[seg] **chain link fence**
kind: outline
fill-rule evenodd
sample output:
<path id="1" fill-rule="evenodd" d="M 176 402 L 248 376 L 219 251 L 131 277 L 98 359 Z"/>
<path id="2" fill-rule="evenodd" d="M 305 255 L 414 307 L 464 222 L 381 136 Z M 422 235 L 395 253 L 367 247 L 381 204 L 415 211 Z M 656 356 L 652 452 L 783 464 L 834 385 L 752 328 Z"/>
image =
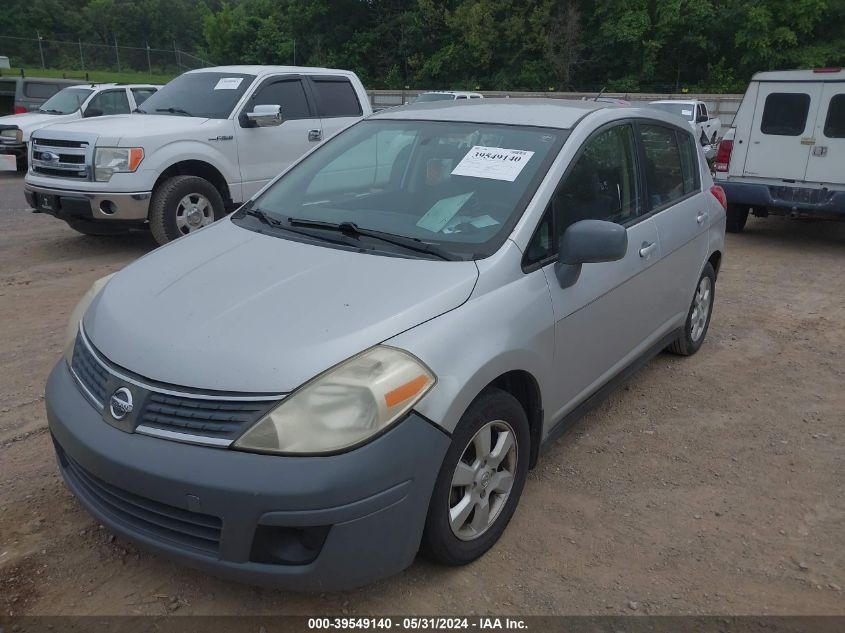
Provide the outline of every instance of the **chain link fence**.
<path id="1" fill-rule="evenodd" d="M 172 49 L 124 46 L 116 42 L 112 44 L 101 44 L 79 41 L 75 42 L 37 38 L 24 38 L 0 35 L 0 55 L 9 57 L 11 71 L 21 68 L 32 69 L 60 69 L 78 74 L 90 71 L 147 73 L 151 75 L 176 75 L 189 70 L 213 65 L 211 62 L 181 50 L 175 42 Z"/>

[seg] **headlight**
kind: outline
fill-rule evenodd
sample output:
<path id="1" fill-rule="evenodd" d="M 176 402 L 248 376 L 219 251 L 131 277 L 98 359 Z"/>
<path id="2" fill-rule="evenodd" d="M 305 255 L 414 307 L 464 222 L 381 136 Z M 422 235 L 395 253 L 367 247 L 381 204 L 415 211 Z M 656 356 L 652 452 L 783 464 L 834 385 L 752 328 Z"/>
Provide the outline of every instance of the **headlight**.
<path id="1" fill-rule="evenodd" d="M 23 132 L 21 129 L 13 128 L 7 128 L 9 129 L 0 130 L 0 136 L 7 138 L 13 138 L 18 142 L 22 142 L 23 138 Z"/>
<path id="2" fill-rule="evenodd" d="M 73 310 L 69 319 L 66 332 L 65 358 L 69 366 L 71 365 L 75 340 L 79 330 L 79 324 L 88 308 L 93 300 L 116 273 L 113 273 L 96 280 L 84 295 Z"/>
<path id="3" fill-rule="evenodd" d="M 236 441 L 234 447 L 244 450 L 261 452 L 307 454 L 337 452 L 354 446 L 383 431 L 409 411 L 435 383 L 435 377 L 420 361 L 408 353 L 392 347 L 377 346 L 358 355 L 325 372 L 293 393 Z"/>
<path id="4" fill-rule="evenodd" d="M 135 172 L 145 156 L 143 148 L 125 148 L 97 147 L 95 151 L 95 181 L 109 181 L 111 177 L 114 173 L 122 173 Z"/>

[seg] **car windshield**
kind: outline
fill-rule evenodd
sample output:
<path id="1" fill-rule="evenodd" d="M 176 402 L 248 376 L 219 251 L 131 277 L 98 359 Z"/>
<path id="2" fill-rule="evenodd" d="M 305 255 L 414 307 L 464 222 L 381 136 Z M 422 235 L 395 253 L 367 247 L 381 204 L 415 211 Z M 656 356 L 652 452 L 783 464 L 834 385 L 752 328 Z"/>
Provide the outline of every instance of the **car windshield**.
<path id="1" fill-rule="evenodd" d="M 217 119 L 227 119 L 240 98 L 252 83 L 255 77 L 248 74 L 212 72 L 193 72 L 184 74 L 172 80 L 145 101 L 136 111 L 147 114 L 161 114 L 177 116 L 188 116 Z"/>
<path id="2" fill-rule="evenodd" d="M 456 122 L 374 119 L 363 121 L 342 133 L 303 160 L 272 185 L 249 206 L 254 214 L 271 218 L 284 236 L 285 227 L 306 226 L 305 222 L 321 222 L 337 227 L 341 224 L 431 246 L 462 259 L 486 257 L 499 248 L 522 213 L 566 136 L 567 130 L 532 127 Z M 257 222 L 240 213 L 237 223 Z"/>
<path id="3" fill-rule="evenodd" d="M 448 93 L 425 93 L 418 96 L 415 102 L 418 103 L 427 102 L 431 102 L 445 100 L 455 100 L 455 95 Z"/>
<path id="4" fill-rule="evenodd" d="M 66 88 L 58 92 L 44 103 L 39 109 L 39 112 L 53 114 L 69 114 L 78 110 L 85 101 L 94 91 L 92 89 L 72 87 L 74 88 Z"/>
<path id="5" fill-rule="evenodd" d="M 687 120 L 692 120 L 694 108 L 692 104 L 686 103 L 651 103 L 650 106 L 654 108 L 669 112 Z"/>

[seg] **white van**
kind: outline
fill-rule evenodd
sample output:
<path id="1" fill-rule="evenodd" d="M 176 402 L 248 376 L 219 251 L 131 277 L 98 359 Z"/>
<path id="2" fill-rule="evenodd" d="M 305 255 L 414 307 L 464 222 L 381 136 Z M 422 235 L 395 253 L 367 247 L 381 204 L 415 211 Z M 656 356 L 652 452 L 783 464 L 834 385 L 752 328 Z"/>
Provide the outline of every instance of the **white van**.
<path id="1" fill-rule="evenodd" d="M 754 75 L 741 103 L 732 126 L 720 145 L 715 162 L 716 180 L 725 190 L 729 204 L 726 230 L 736 232 L 743 230 L 750 210 L 758 218 L 774 214 L 797 218 L 845 220 L 845 70 L 837 67 L 820 69 L 765 72 Z"/>

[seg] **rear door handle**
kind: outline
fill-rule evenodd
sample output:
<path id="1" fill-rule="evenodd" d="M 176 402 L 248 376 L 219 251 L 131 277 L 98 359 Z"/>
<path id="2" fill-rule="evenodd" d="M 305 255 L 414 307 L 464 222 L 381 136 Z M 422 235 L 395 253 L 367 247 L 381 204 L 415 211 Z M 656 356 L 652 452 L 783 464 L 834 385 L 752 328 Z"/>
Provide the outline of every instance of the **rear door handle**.
<path id="1" fill-rule="evenodd" d="M 643 242 L 639 252 L 640 257 L 644 258 L 648 258 L 651 254 L 657 247 L 656 243 Z"/>
<path id="2" fill-rule="evenodd" d="M 319 129 L 312 129 L 308 131 L 308 141 L 318 141 L 322 140 L 322 131 Z"/>
<path id="3" fill-rule="evenodd" d="M 701 212 L 697 215 L 696 220 L 699 225 L 700 225 L 704 223 L 708 217 L 708 214 L 704 212 Z"/>

